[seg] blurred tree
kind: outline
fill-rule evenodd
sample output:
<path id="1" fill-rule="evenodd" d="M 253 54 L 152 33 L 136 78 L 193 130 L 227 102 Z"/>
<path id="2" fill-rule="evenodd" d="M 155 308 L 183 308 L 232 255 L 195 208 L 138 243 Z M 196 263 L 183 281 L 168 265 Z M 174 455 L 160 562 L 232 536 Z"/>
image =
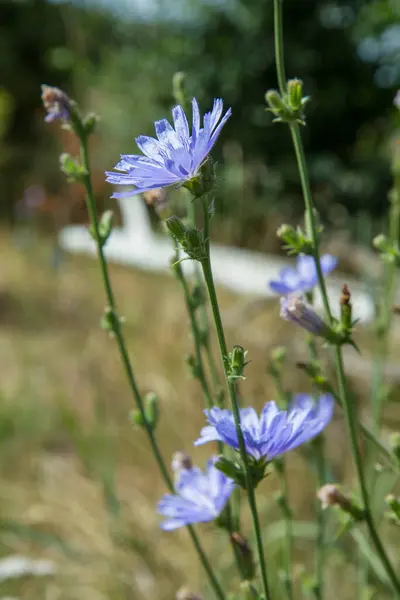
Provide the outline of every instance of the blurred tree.
<path id="1" fill-rule="evenodd" d="M 214 97 L 220 96 L 234 109 L 232 118 L 216 151 L 223 175 L 218 192 L 220 197 L 221 229 L 236 243 L 262 247 L 268 220 L 277 210 L 285 212 L 285 219 L 297 218 L 301 212 L 298 175 L 288 131 L 283 125 L 273 125 L 270 114 L 265 112 L 264 95 L 267 88 L 276 87 L 273 44 L 272 2 L 268 0 L 238 0 L 232 3 L 188 0 L 189 7 L 168 17 L 162 12 L 151 21 L 129 20 L 102 10 L 67 4 L 55 6 L 40 0 L 17 2 L 7 0 L 0 5 L 0 73 L 13 108 L 3 143 L 7 148 L 5 165 L 10 199 L 21 187 L 21 175 L 32 163 L 33 148 L 40 149 L 34 166 L 51 181 L 49 161 L 40 136 L 43 126 L 31 117 L 40 105 L 38 91 L 41 81 L 69 88 L 73 95 L 101 114 L 103 144 L 97 149 L 96 162 L 98 173 L 116 163 L 119 153 L 135 153 L 134 136 L 142 133 L 153 134 L 153 120 L 163 117 L 172 104 L 171 79 L 176 70 L 185 70 L 189 77 L 189 91 L 201 101 L 203 109 L 209 107 Z M 398 79 L 385 87 L 376 85 L 380 58 L 365 60 L 365 39 L 380 36 L 396 25 L 397 11 L 392 0 L 367 1 L 363 0 L 285 0 L 284 5 L 287 74 L 304 78 L 306 93 L 312 97 L 308 113 L 308 125 L 304 133 L 317 203 L 325 218 L 332 217 L 332 208 L 342 204 L 352 215 L 362 210 L 374 215 L 383 210 L 390 179 L 386 143 L 390 133 L 392 102 Z M 18 147 L 21 153 L 18 160 L 14 150 Z M 2 114 L 2 98 L 0 94 L 0 119 Z"/>

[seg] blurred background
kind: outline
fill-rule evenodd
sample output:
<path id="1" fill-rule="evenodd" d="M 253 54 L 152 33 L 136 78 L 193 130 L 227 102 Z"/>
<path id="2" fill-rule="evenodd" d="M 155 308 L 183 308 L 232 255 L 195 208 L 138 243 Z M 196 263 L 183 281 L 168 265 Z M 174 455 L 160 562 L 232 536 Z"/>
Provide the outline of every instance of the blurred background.
<path id="1" fill-rule="evenodd" d="M 0 351 L 0 557 L 20 555 L 49 562 L 30 565 L 22 578 L 0 570 L 1 597 L 61 599 L 171 599 L 183 583 L 200 592 L 206 586 L 184 531 L 167 535 L 159 532 L 155 504 L 164 491 L 142 432 L 133 428 L 128 418 L 132 404 L 113 343 L 97 326 L 105 303 L 96 263 L 89 258 L 65 256 L 57 244 L 57 233 L 69 223 L 87 223 L 83 192 L 77 185 L 69 186 L 58 168 L 58 154 L 78 150 L 70 136 L 57 125 L 45 125 L 39 90 L 42 83 L 61 87 L 84 108 L 102 116 L 91 146 L 95 193 L 99 208 L 115 207 L 103 175 L 123 153 L 136 153 L 134 138 L 140 134 L 153 135 L 153 121 L 168 115 L 173 104 L 172 77 L 177 70 L 186 72 L 188 93 L 197 97 L 204 112 L 218 96 L 234 111 L 214 153 L 220 167 L 214 230 L 217 241 L 270 253 L 282 252 L 275 231 L 281 222 L 301 223 L 303 207 L 290 137 L 285 126 L 273 124 L 264 102 L 265 90 L 275 86 L 272 0 L 99 0 L 68 2 L 37 0 L 0 0 L 0 188 L 1 192 Z M 284 4 L 287 73 L 304 79 L 306 93 L 311 96 L 304 138 L 316 203 L 325 226 L 324 249 L 339 255 L 342 270 L 365 280 L 370 289 L 379 290 L 379 261 L 371 249 L 371 238 L 385 229 L 399 114 L 392 102 L 400 83 L 400 4 L 395 0 L 286 0 Z M 113 265 L 112 273 L 134 363 L 143 392 L 154 390 L 162 400 L 160 442 L 167 458 L 177 449 L 190 449 L 202 423 L 200 390 L 185 369 L 183 356 L 191 351 L 180 290 L 173 279 Z M 269 351 L 278 344 L 291 343 L 288 381 L 297 392 L 307 389 L 307 381 L 291 367 L 304 351 L 302 339 L 277 319 L 277 302 L 267 302 L 255 314 L 249 310 L 249 300 L 220 291 L 230 344 L 238 341 L 250 349 L 251 363 L 243 394 L 259 407 L 274 394 L 266 369 Z M 312 565 L 314 477 L 299 457 L 290 460 L 291 490 L 299 526 L 295 560 L 300 572 Z M 280 566 L 282 529 L 272 494 L 276 481 L 262 483 L 261 501 L 272 566 Z M 330 556 L 329 577 L 336 587 L 332 598 L 350 599 L 354 575 L 345 549 Z M 225 553 L 226 538 L 205 526 L 204 540 L 227 582 L 235 589 L 229 552 Z M 350 469 L 342 442 L 343 424 L 340 416 L 330 429 L 328 445 L 336 478 L 347 477 Z M 368 355 L 374 351 L 369 330 L 358 333 L 368 358 L 351 368 L 354 393 L 361 399 L 370 392 Z M 399 418 L 395 410 L 387 417 L 395 428 Z M 201 463 L 208 453 L 197 448 L 195 458 Z"/>

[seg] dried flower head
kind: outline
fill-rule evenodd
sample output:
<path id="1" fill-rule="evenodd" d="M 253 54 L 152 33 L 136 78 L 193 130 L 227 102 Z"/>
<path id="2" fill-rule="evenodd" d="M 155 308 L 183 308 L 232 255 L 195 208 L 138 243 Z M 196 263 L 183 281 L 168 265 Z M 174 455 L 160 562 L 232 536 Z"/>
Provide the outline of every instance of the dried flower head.
<path id="1" fill-rule="evenodd" d="M 189 455 L 181 451 L 178 451 L 173 454 L 171 463 L 172 469 L 175 473 L 179 473 L 182 469 L 193 469 L 193 464 L 191 458 Z"/>
<path id="2" fill-rule="evenodd" d="M 45 118 L 45 122 L 52 122 L 57 119 L 65 120 L 66 121 L 70 120 L 71 110 L 71 100 L 63 91 L 56 87 L 54 87 L 43 84 L 41 87 L 42 91 L 41 97 L 44 106 L 48 113 Z"/>
<path id="3" fill-rule="evenodd" d="M 318 490 L 317 495 L 324 509 L 329 506 L 338 505 L 342 507 L 347 509 L 351 504 L 350 500 L 342 493 L 337 485 L 333 483 L 329 483 L 324 485 Z"/>

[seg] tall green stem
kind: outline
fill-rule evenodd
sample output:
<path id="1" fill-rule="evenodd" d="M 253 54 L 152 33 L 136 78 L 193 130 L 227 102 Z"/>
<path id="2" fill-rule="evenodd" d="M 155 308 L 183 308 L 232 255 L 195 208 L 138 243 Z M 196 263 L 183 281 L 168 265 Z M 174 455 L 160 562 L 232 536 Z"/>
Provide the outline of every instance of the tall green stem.
<path id="1" fill-rule="evenodd" d="M 251 473 L 249 466 L 243 434 L 241 429 L 239 405 L 238 402 L 235 383 L 231 378 L 228 369 L 228 352 L 212 272 L 210 257 L 210 250 L 209 213 L 207 200 L 203 196 L 202 200 L 204 220 L 204 235 L 206 242 L 206 256 L 201 262 L 204 276 L 211 304 L 224 372 L 237 434 L 241 459 L 244 467 L 246 478 L 246 485 L 252 517 L 261 573 L 262 582 L 265 600 L 270 600 L 271 598 L 268 582 L 260 525 Z"/>
<path id="2" fill-rule="evenodd" d="M 209 330 L 209 323 L 207 311 L 207 307 L 203 304 L 200 308 L 200 321 L 203 332 L 203 344 L 206 354 L 212 381 L 214 388 L 219 385 L 219 379 L 215 361 L 213 357 L 210 341 Z M 189 197 L 187 205 L 187 214 L 189 226 L 196 227 L 196 203 Z M 203 289 L 204 287 L 204 283 L 198 263 L 195 263 L 194 268 L 197 285 Z"/>
<path id="3" fill-rule="evenodd" d="M 146 417 L 144 406 L 129 357 L 116 309 L 116 302 L 112 288 L 99 230 L 99 222 L 92 187 L 89 158 L 86 134 L 82 131 L 80 136 L 82 164 L 86 172 L 84 180 L 87 207 L 94 234 L 99 262 L 108 305 L 113 317 L 114 334 L 128 382 L 142 419 L 153 453 L 163 478 L 169 490 L 174 493 L 174 487 L 167 468 L 160 451 L 152 429 Z M 225 595 L 203 550 L 193 526 L 187 526 L 189 534 L 215 593 L 219 600 L 226 600 Z"/>
<path id="4" fill-rule="evenodd" d="M 204 367 L 201 349 L 201 336 L 198 325 L 192 298 L 190 292 L 189 286 L 185 276 L 179 265 L 177 265 L 178 269 L 177 276 L 181 284 L 184 295 L 185 303 L 190 322 L 190 325 L 192 333 L 196 365 L 196 376 L 200 383 L 204 397 L 206 406 L 209 410 L 213 406 L 213 402 L 208 383 Z M 179 249 L 177 243 L 175 248 L 177 260 L 179 257 Z"/>
<path id="5" fill-rule="evenodd" d="M 338 379 L 339 394 L 342 400 L 347 428 L 349 435 L 351 448 L 365 511 L 365 519 L 372 542 L 385 570 L 396 593 L 396 597 L 400 599 L 400 582 L 388 557 L 376 529 L 371 510 L 370 501 L 365 479 L 361 455 L 358 445 L 357 432 L 357 421 L 348 392 L 343 363 L 341 347 L 336 345 L 334 352 L 336 368 Z M 332 324 L 332 317 L 326 287 L 321 268 L 319 250 L 319 242 L 311 191 L 303 146 L 298 124 L 293 122 L 289 124 L 296 155 L 303 193 L 306 211 L 309 224 L 320 291 L 327 320 Z M 281 82 L 285 76 L 283 62 L 283 23 L 280 0 L 274 0 L 275 30 L 275 48 L 279 81 Z"/>

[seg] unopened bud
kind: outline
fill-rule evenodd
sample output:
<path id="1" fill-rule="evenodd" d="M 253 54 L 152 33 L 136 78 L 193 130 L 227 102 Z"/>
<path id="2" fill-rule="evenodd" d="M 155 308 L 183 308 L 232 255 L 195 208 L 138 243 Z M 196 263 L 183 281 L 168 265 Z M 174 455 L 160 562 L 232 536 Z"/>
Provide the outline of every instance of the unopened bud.
<path id="1" fill-rule="evenodd" d="M 379 234 L 373 239 L 372 243 L 374 248 L 381 252 L 386 252 L 388 248 L 388 240 L 386 236 L 382 234 Z"/>
<path id="2" fill-rule="evenodd" d="M 340 298 L 341 322 L 343 329 L 347 332 L 351 332 L 352 326 L 352 314 L 351 295 L 347 284 L 344 284 L 342 288 L 342 294 Z"/>
<path id="3" fill-rule="evenodd" d="M 174 74 L 172 80 L 172 85 L 173 95 L 176 103 L 181 105 L 185 110 L 186 108 L 187 100 L 185 90 L 185 83 L 186 75 L 183 71 L 179 71 Z"/>
<path id="4" fill-rule="evenodd" d="M 295 111 L 300 111 L 302 107 L 303 82 L 299 79 L 291 79 L 287 81 L 288 98 L 288 102 L 291 109 Z"/>
<path id="5" fill-rule="evenodd" d="M 329 506 L 339 506 L 342 510 L 351 515 L 357 520 L 363 520 L 365 516 L 364 511 L 351 500 L 342 493 L 336 484 L 327 484 L 318 489 L 317 496 L 321 502 L 323 510 Z"/>
<path id="6" fill-rule="evenodd" d="M 253 559 L 253 555 L 252 551 L 249 546 L 248 542 L 240 532 L 233 532 L 231 535 L 231 541 L 234 546 L 238 549 L 240 558 L 240 562 L 243 570 L 243 574 L 246 579 L 253 579 L 255 572 L 255 567 Z"/>
<path id="7" fill-rule="evenodd" d="M 278 91 L 274 90 L 270 90 L 266 92 L 265 97 L 267 103 L 274 114 L 276 114 L 283 110 L 284 110 L 285 107 L 281 97 Z"/>
<path id="8" fill-rule="evenodd" d="M 45 122 L 52 122 L 57 119 L 68 121 L 70 120 L 72 107 L 72 103 L 69 97 L 61 90 L 59 88 L 50 86 L 44 84 L 41 86 L 42 92 L 41 97 L 44 106 L 48 113 L 45 118 Z"/>
<path id="9" fill-rule="evenodd" d="M 229 354 L 230 362 L 232 377 L 237 378 L 242 378 L 243 376 L 244 369 L 247 363 L 245 359 L 246 359 L 247 351 L 245 351 L 243 347 L 239 345 L 235 345 L 233 349 Z"/>
<path id="10" fill-rule="evenodd" d="M 180 218 L 174 215 L 165 220 L 165 224 L 172 237 L 178 241 L 181 245 L 183 243 L 187 231 L 186 227 Z"/>

